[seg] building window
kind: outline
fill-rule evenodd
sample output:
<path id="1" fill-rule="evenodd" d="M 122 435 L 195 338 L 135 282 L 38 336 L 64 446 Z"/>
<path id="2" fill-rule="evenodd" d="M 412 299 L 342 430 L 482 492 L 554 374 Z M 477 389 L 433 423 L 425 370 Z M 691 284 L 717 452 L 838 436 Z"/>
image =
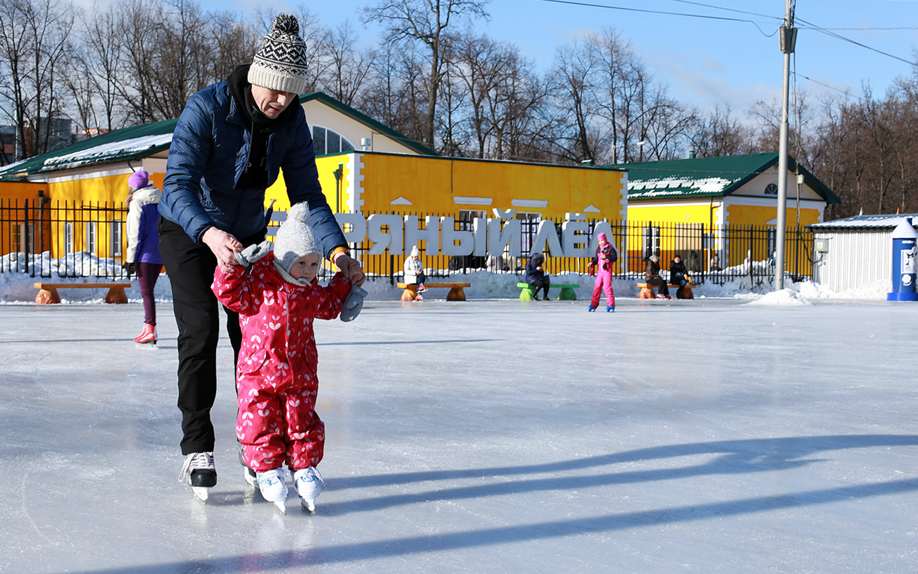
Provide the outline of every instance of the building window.
<path id="1" fill-rule="evenodd" d="M 67 221 L 64 226 L 64 250 L 65 254 L 73 253 L 74 249 L 74 232 L 73 223 Z"/>
<path id="2" fill-rule="evenodd" d="M 530 251 L 535 238 L 538 232 L 538 228 L 542 216 L 538 213 L 524 213 L 516 213 L 516 219 L 521 220 L 521 232 L 522 246 L 521 244 L 522 253 L 531 255 Z"/>
<path id="3" fill-rule="evenodd" d="M 485 219 L 485 214 L 483 211 L 473 210 L 459 210 L 459 217 L 457 221 L 458 225 L 458 230 L 467 231 L 473 231 L 475 218 Z"/>
<path id="4" fill-rule="evenodd" d="M 646 258 L 654 254 L 659 254 L 660 250 L 661 227 L 646 226 L 642 231 L 644 250 L 644 257 Z"/>
<path id="5" fill-rule="evenodd" d="M 90 223 L 86 224 L 86 243 L 84 251 L 92 254 L 96 252 L 98 231 L 97 224 L 95 221 Z"/>
<path id="6" fill-rule="evenodd" d="M 122 243 L 122 223 L 119 221 L 113 221 L 111 224 L 111 252 L 113 257 L 122 255 L 122 251 L 121 247 Z"/>
<path id="7" fill-rule="evenodd" d="M 34 224 L 31 223 L 27 224 L 22 223 L 14 227 L 14 239 L 13 243 L 17 246 L 18 251 L 25 253 L 34 253 Z"/>
<path id="8" fill-rule="evenodd" d="M 312 130 L 314 149 L 316 155 L 336 154 L 342 152 L 353 151 L 354 147 L 349 141 L 333 130 L 313 125 Z"/>

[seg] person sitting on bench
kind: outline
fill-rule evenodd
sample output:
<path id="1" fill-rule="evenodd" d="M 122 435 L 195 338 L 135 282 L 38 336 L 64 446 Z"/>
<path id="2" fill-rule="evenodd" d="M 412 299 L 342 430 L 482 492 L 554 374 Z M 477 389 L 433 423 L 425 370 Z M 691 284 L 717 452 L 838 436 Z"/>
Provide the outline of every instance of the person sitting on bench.
<path id="1" fill-rule="evenodd" d="M 544 290 L 544 300 L 549 301 L 550 277 L 543 270 L 545 256 L 541 253 L 537 253 L 529 259 L 526 268 L 526 281 L 529 285 L 534 300 L 539 300 L 538 293 L 540 290 Z"/>
<path id="2" fill-rule="evenodd" d="M 417 293 L 423 293 L 426 289 L 425 283 L 426 279 L 422 263 L 419 256 L 419 250 L 416 245 L 411 248 L 410 256 L 405 260 L 404 267 L 404 283 L 408 285 L 417 284 Z"/>
<path id="3" fill-rule="evenodd" d="M 647 263 L 645 268 L 644 277 L 648 287 L 656 289 L 658 296 L 666 299 L 670 298 L 666 281 L 660 275 L 659 257 L 654 253 L 647 259 Z"/>
<path id="4" fill-rule="evenodd" d="M 685 264 L 682 260 L 680 255 L 676 254 L 671 262 L 669 272 L 670 270 L 670 277 L 669 284 L 677 285 L 681 288 L 690 282 L 690 277 Z"/>

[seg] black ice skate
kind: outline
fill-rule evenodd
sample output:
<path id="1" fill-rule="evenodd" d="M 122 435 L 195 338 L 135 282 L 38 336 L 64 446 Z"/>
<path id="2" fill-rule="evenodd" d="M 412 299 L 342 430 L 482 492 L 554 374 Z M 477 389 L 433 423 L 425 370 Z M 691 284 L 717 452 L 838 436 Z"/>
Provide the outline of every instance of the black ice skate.
<path id="1" fill-rule="evenodd" d="M 215 468 L 213 452 L 200 452 L 186 455 L 180 475 L 178 480 L 191 486 L 194 496 L 200 500 L 206 502 L 208 498 L 209 489 L 215 486 L 217 482 L 217 476 Z"/>

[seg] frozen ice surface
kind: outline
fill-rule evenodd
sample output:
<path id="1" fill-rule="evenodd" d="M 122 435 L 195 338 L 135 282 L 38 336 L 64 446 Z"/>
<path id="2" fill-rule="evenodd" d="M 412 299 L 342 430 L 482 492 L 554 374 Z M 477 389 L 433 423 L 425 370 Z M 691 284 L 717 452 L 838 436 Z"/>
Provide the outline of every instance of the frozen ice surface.
<path id="1" fill-rule="evenodd" d="M 294 498 L 288 516 L 280 516 L 269 502 L 245 502 L 233 435 L 234 399 L 229 342 L 221 338 L 218 398 L 214 409 L 219 483 L 206 506 L 175 480 L 181 464 L 175 378 L 176 330 L 169 305 L 159 305 L 161 349 L 137 351 L 130 339 L 141 326 L 140 305 L 0 306 L 0 572 L 169 573 L 266 572 L 354 573 L 779 572 L 915 572 L 918 568 L 918 399 L 915 368 L 917 305 L 866 303 L 753 306 L 744 301 L 707 299 L 688 302 L 620 300 L 616 314 L 586 313 L 584 301 L 521 304 L 513 301 L 426 302 L 405 308 L 394 302 L 371 301 L 355 323 L 323 322 L 317 326 L 320 355 L 319 412 L 327 424 L 326 458 L 320 467 L 328 482 L 315 517 L 300 512 Z"/>

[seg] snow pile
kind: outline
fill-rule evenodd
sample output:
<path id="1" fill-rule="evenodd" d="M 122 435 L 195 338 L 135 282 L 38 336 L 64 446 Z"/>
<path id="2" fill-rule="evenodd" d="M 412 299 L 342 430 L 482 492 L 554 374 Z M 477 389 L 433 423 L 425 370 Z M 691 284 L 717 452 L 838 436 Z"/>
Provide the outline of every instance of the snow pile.
<path id="1" fill-rule="evenodd" d="M 819 284 L 808 281 L 805 281 L 794 285 L 802 298 L 809 299 L 842 300 L 874 300 L 885 301 L 890 288 L 890 286 L 887 281 L 879 281 L 864 287 L 846 290 L 841 292 L 833 291 Z"/>
<path id="2" fill-rule="evenodd" d="M 49 251 L 38 254 L 29 254 L 27 259 L 23 253 L 12 253 L 0 256 L 0 302 L 7 303 L 34 301 L 37 291 L 33 283 L 40 282 L 70 283 L 91 282 L 131 282 L 133 287 L 124 290 L 129 300 L 138 302 L 142 300 L 137 280 L 135 276 L 129 280 L 123 276 L 120 264 L 112 259 L 99 258 L 88 253 L 71 253 L 60 259 L 51 259 Z M 102 302 L 107 290 L 108 289 L 63 289 L 58 292 L 63 302 Z M 155 298 L 159 301 L 170 302 L 172 298 L 170 282 L 165 276 L 161 276 L 154 291 Z M 29 272 L 25 273 L 27 261 Z"/>
<path id="3" fill-rule="evenodd" d="M 34 282 L 126 281 L 119 262 L 85 253 L 72 253 L 60 259 L 52 259 L 49 252 L 27 256 L 20 253 L 12 253 L 0 256 L 0 302 L 32 302 L 36 293 Z M 773 294 L 771 281 L 745 276 L 732 279 L 708 275 L 705 283 L 694 287 L 695 298 L 732 298 L 751 301 L 763 305 L 787 305 L 802 304 L 814 300 L 885 300 L 888 286 L 881 282 L 868 288 L 836 293 L 810 282 L 793 283 L 790 277 L 786 277 L 787 293 Z M 525 281 L 522 275 L 506 272 L 476 271 L 444 278 L 431 277 L 428 282 L 466 282 L 472 285 L 464 290 L 469 299 L 517 299 L 520 291 L 516 284 Z M 370 277 L 364 286 L 370 300 L 398 300 L 403 292 L 395 285 L 390 284 L 388 276 Z M 552 284 L 576 284 L 577 300 L 589 300 L 596 278 L 571 272 L 551 275 Z M 60 290 L 62 300 L 73 302 L 101 301 L 106 290 Z M 639 293 L 637 286 L 643 279 L 614 279 L 614 290 L 617 297 L 637 297 Z M 157 300 L 171 301 L 171 288 L 168 279 L 163 275 L 157 283 L 155 293 Z M 136 278 L 132 278 L 133 287 L 126 291 L 130 300 L 141 300 Z M 448 289 L 433 289 L 425 296 L 429 299 L 445 299 Z M 552 288 L 551 297 L 557 298 L 560 290 Z"/>
<path id="4" fill-rule="evenodd" d="M 786 288 L 781 290 L 773 291 L 761 296 L 757 296 L 754 300 L 750 301 L 749 305 L 786 306 L 792 306 L 807 305 L 811 303 L 800 296 L 798 292 L 793 289 Z"/>

